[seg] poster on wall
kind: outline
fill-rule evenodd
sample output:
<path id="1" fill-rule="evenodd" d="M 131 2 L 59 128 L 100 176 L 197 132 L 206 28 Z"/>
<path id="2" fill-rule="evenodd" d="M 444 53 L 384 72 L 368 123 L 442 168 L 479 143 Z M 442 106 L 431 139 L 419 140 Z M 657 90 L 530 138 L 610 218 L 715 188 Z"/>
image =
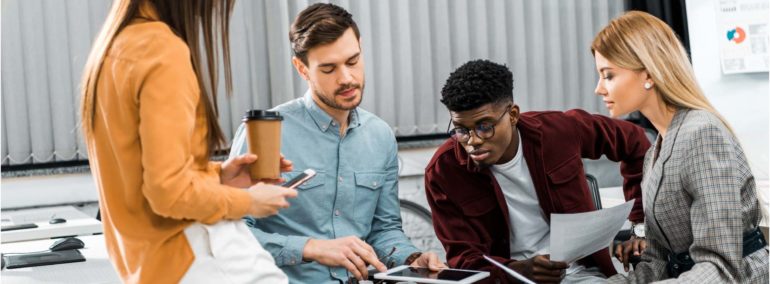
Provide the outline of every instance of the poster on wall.
<path id="1" fill-rule="evenodd" d="M 768 56 L 768 26 L 770 11 L 770 0 L 719 0 L 716 13 L 717 29 L 720 45 L 720 60 L 723 74 L 766 72 L 770 71 L 770 64 Z"/>

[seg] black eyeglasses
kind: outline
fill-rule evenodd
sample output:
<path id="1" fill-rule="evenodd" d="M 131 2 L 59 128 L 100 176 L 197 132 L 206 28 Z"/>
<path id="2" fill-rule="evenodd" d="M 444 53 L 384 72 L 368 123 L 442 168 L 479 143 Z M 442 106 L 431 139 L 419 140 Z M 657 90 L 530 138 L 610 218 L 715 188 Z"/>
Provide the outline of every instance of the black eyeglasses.
<path id="1" fill-rule="evenodd" d="M 448 131 L 449 135 L 456 140 L 461 143 L 466 143 L 470 140 L 471 134 L 471 130 L 478 137 L 485 140 L 493 137 L 495 133 L 495 127 L 502 119 L 511 109 L 510 104 L 503 113 L 497 120 L 493 121 L 485 121 L 480 123 L 475 126 L 472 130 L 464 127 L 456 127 Z M 451 119 L 447 129 L 451 126 L 452 122 Z"/>

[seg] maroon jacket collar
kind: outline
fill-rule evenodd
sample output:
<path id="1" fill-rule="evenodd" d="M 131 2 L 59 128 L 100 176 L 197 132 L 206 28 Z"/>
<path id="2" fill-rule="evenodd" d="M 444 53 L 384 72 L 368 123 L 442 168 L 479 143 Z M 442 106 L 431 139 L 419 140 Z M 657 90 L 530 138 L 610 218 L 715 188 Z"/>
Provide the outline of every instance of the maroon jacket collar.
<path id="1" fill-rule="evenodd" d="M 543 158 L 538 156 L 542 154 L 541 147 L 543 138 L 541 128 L 542 122 L 527 113 L 522 113 L 516 126 L 520 134 L 524 157 L 532 175 L 533 182 L 540 206 L 544 212 L 546 221 L 550 223 L 550 215 L 555 209 L 552 199 L 547 190 L 542 188 L 546 183 L 544 173 L 541 169 L 542 165 L 540 162 Z M 492 182 L 495 196 L 506 220 L 508 220 L 509 214 L 505 200 L 501 189 L 495 178 L 489 169 L 480 167 L 471 161 L 470 157 L 460 143 L 455 141 L 454 154 L 457 161 L 462 165 L 466 166 L 468 171 L 484 175 L 488 177 Z"/>

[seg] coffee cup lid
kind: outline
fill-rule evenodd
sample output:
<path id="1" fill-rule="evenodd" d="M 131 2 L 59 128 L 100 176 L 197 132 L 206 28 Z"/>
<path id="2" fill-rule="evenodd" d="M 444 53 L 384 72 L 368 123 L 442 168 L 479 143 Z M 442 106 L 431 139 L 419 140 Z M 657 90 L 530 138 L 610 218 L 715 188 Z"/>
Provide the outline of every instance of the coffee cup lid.
<path id="1" fill-rule="evenodd" d="M 250 110 L 245 112 L 245 114 L 243 118 L 244 121 L 249 120 L 282 120 L 283 118 L 280 114 L 280 113 L 276 111 L 258 110 Z"/>

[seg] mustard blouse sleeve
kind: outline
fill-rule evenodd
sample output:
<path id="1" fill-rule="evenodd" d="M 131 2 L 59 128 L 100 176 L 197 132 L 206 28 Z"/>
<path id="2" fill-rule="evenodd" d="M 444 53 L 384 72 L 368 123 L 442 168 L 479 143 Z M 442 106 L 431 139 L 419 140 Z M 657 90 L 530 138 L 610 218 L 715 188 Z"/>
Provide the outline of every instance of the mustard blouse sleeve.
<path id="1" fill-rule="evenodd" d="M 192 145 L 194 133 L 205 130 L 205 122 L 196 120 L 196 108 L 201 97 L 191 62 L 189 49 L 180 39 L 169 36 L 157 36 L 148 46 L 145 57 L 137 63 L 132 71 L 132 83 L 139 106 L 139 134 L 142 151 L 143 181 L 142 190 L 153 211 L 160 215 L 178 219 L 190 219 L 207 223 L 211 223 L 224 219 L 236 219 L 244 216 L 250 205 L 250 195 L 244 190 L 219 184 L 219 178 L 210 176 L 214 171 L 198 170 L 194 168 L 194 158 L 191 147 L 204 147 L 200 145 Z"/>

